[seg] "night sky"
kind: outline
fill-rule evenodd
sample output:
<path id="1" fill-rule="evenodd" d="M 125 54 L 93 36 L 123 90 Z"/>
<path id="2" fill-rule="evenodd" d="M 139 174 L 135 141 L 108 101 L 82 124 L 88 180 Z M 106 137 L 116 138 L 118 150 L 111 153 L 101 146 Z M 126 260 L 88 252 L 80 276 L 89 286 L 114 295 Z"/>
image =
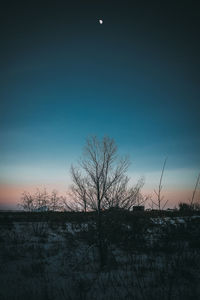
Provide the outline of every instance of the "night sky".
<path id="1" fill-rule="evenodd" d="M 171 201 L 182 200 L 175 196 L 175 192 L 188 191 L 193 187 L 200 168 L 200 140 L 199 136 L 200 124 L 200 29 L 200 5 L 198 1 L 80 1 L 25 1 L 11 1 L 1 4 L 1 13 L 0 82 L 0 182 L 0 202 L 16 199 L 21 191 L 40 184 L 54 188 L 61 184 L 62 188 L 67 187 L 70 182 L 69 168 L 80 156 L 86 137 L 93 135 L 100 137 L 107 135 L 114 138 L 121 154 L 129 154 L 132 163 L 128 171 L 134 183 L 140 176 L 145 176 L 147 191 L 156 187 L 164 159 L 168 158 L 165 172 L 164 183 L 168 191 L 174 191 Z M 101 26 L 98 22 L 99 18 L 105 21 Z"/>

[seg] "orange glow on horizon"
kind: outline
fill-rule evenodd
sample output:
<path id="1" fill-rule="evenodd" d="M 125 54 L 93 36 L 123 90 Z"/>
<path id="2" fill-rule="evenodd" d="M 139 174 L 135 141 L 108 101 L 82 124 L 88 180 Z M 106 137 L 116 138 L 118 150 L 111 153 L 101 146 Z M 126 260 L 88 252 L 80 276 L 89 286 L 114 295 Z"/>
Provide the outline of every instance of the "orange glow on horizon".
<path id="1" fill-rule="evenodd" d="M 62 195 L 66 195 L 67 189 L 67 185 L 62 184 L 58 184 L 51 185 L 53 184 L 41 185 L 30 185 L 4 184 L 0 184 L 0 205 L 4 204 L 12 205 L 16 205 L 21 202 L 20 201 L 21 197 L 23 191 L 27 191 L 31 193 L 32 193 L 38 188 L 45 188 L 50 192 L 55 189 L 58 190 L 59 194 Z M 167 199 L 168 201 L 166 207 L 168 207 L 172 208 L 176 206 L 181 202 L 189 202 L 189 198 L 190 200 L 192 195 L 192 190 L 190 189 L 170 189 L 163 191 L 162 195 L 164 196 L 163 204 Z M 151 195 L 153 200 L 155 201 L 156 197 L 155 193 L 151 190 L 149 190 L 143 189 L 143 194 L 147 195 Z M 199 198 L 199 192 L 198 190 L 195 199 Z M 146 204 L 146 208 L 149 208 L 148 204 Z"/>

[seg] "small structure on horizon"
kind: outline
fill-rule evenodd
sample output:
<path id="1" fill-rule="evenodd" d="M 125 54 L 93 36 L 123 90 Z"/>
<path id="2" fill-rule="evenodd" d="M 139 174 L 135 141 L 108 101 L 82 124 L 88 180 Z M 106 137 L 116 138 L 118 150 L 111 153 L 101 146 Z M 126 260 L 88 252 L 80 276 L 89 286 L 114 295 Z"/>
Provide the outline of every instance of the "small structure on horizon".
<path id="1" fill-rule="evenodd" d="M 144 211 L 145 207 L 146 206 L 141 205 L 137 205 L 139 206 L 133 206 L 133 211 Z"/>

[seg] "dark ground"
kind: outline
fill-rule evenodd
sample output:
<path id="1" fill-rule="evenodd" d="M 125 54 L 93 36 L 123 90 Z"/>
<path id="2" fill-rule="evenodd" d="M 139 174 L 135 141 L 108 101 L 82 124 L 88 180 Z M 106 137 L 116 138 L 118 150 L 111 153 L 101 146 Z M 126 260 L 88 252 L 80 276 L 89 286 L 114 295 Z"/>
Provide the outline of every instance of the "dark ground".
<path id="1" fill-rule="evenodd" d="M 104 212 L 102 217 L 104 246 L 106 261 L 105 267 L 100 269 L 97 240 L 97 232 L 95 222 L 95 213 L 48 212 L 44 213 L 6 212 L 0 212 L 0 299 L 4 300 L 27 299 L 50 299 L 54 300 L 61 299 L 153 299 L 173 300 L 180 299 L 200 299 L 200 212 L 166 212 L 150 211 L 129 213 L 125 211 L 115 211 Z"/>

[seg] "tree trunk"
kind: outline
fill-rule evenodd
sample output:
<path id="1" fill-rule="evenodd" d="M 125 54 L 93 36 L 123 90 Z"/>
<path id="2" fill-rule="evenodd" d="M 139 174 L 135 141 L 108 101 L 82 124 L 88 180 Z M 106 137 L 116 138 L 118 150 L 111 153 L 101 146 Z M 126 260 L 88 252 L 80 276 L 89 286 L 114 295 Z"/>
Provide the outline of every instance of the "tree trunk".
<path id="1" fill-rule="evenodd" d="M 106 247 L 104 241 L 102 226 L 102 218 L 101 211 L 102 210 L 98 209 L 97 222 L 97 234 L 98 242 L 97 240 L 98 246 L 99 255 L 100 263 L 100 269 L 104 269 L 103 268 L 106 264 L 106 260 L 107 254 Z"/>

